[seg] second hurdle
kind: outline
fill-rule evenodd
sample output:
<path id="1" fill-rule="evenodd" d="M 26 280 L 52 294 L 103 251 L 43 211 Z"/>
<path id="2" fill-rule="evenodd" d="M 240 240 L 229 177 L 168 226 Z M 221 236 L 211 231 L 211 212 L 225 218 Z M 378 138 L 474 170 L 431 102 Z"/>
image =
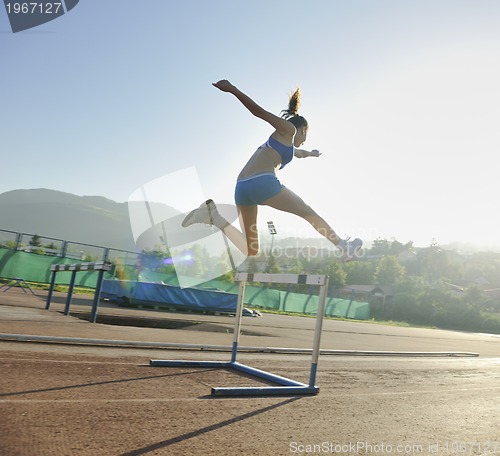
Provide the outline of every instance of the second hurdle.
<path id="1" fill-rule="evenodd" d="M 53 264 L 50 269 L 52 273 L 51 281 L 45 309 L 49 311 L 56 280 L 56 273 L 68 271 L 72 273 L 67 296 L 64 313 L 65 315 L 69 315 L 73 292 L 77 273 L 81 272 L 98 271 L 98 276 L 90 318 L 90 322 L 95 323 L 97 318 L 97 314 L 100 298 L 103 280 L 105 271 L 111 270 L 112 264 L 103 260 L 99 262 L 91 262 L 72 264 Z"/>

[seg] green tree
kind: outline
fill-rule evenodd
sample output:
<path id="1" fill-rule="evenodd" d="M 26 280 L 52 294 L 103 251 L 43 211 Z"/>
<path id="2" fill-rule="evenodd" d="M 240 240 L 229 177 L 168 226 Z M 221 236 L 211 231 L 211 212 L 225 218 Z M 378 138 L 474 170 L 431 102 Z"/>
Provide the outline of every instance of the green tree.
<path id="1" fill-rule="evenodd" d="M 4 244 L 5 248 L 10 249 L 16 249 L 17 244 L 16 241 L 12 240 L 7 240 Z"/>
<path id="2" fill-rule="evenodd" d="M 194 244 L 190 250 L 186 250 L 181 256 L 186 260 L 176 265 L 176 272 L 181 275 L 186 275 L 199 278 L 206 276 L 212 263 L 211 258 L 206 248 L 198 244 Z"/>
<path id="3" fill-rule="evenodd" d="M 483 291 L 479 286 L 475 285 L 471 285 L 465 290 L 465 294 L 463 297 L 463 302 L 467 305 L 471 307 L 478 308 L 483 308 L 487 301 L 487 297 Z"/>
<path id="4" fill-rule="evenodd" d="M 329 277 L 329 285 L 336 287 L 345 287 L 346 283 L 347 273 L 339 261 L 335 259 L 329 262 L 326 267 L 325 272 Z"/>
<path id="5" fill-rule="evenodd" d="M 300 258 L 297 257 L 286 260 L 284 272 L 299 274 L 306 272 L 305 271 L 303 264 Z M 297 284 L 290 285 L 286 284 L 274 284 L 272 288 L 277 288 L 284 291 L 288 290 L 294 292 L 305 292 L 307 289 L 307 287 L 303 285 Z"/>
<path id="6" fill-rule="evenodd" d="M 417 309 L 414 322 L 419 324 L 432 325 L 438 325 L 443 323 L 444 319 L 445 309 L 449 301 L 449 296 L 445 290 L 441 287 L 432 286 L 434 287 L 427 287 L 417 296 Z"/>
<path id="7" fill-rule="evenodd" d="M 57 255 L 58 247 L 53 243 L 55 242 L 52 242 L 44 247 L 47 249 L 46 254 L 51 255 Z"/>
<path id="8" fill-rule="evenodd" d="M 370 254 L 375 255 L 386 255 L 390 254 L 390 243 L 387 239 L 383 239 L 379 238 L 379 239 L 374 240 L 370 249 Z"/>
<path id="9" fill-rule="evenodd" d="M 421 277 L 409 276 L 405 274 L 405 275 L 396 282 L 393 289 L 395 294 L 400 293 L 406 293 L 411 294 L 416 296 L 423 290 L 424 286 L 424 282 Z"/>
<path id="10" fill-rule="evenodd" d="M 29 244 L 31 246 L 36 248 L 32 249 L 31 248 L 31 252 L 39 254 L 44 254 L 44 249 L 42 248 L 41 237 L 36 234 L 30 239 Z"/>
<path id="11" fill-rule="evenodd" d="M 301 274 L 304 270 L 303 264 L 299 258 L 292 258 L 288 263 L 286 269 L 291 273 Z"/>
<path id="12" fill-rule="evenodd" d="M 450 277 L 450 258 L 448 252 L 437 245 L 434 244 L 429 247 L 420 251 L 417 256 L 417 259 L 419 264 L 420 274 L 429 280 L 435 281 L 446 277 Z"/>
<path id="13" fill-rule="evenodd" d="M 346 272 L 346 284 L 368 285 L 373 284 L 375 271 L 378 261 L 370 260 L 363 261 L 353 261 L 343 264 L 342 266 Z"/>
<path id="14" fill-rule="evenodd" d="M 231 270 L 226 272 L 217 278 L 219 280 L 223 282 L 232 283 L 234 283 L 235 274 L 235 270 Z"/>
<path id="15" fill-rule="evenodd" d="M 276 258 L 271 252 L 268 259 L 267 267 L 266 269 L 267 273 L 281 273 L 282 271 L 281 267 L 280 267 Z"/>
<path id="16" fill-rule="evenodd" d="M 397 321 L 402 321 L 411 323 L 419 320 L 417 301 L 417 298 L 414 294 L 406 292 L 402 292 L 394 294 L 392 301 L 392 315 L 389 317 Z"/>
<path id="17" fill-rule="evenodd" d="M 171 257 L 170 251 L 164 251 L 157 249 L 153 249 L 151 250 L 143 250 L 139 257 L 137 261 L 136 267 L 139 271 L 143 269 L 169 274 L 176 272 Z"/>
<path id="18" fill-rule="evenodd" d="M 398 241 L 394 239 L 390 241 L 386 239 L 380 239 L 380 238 L 373 241 L 372 246 L 370 250 L 370 254 L 374 255 L 378 255 L 385 256 L 385 255 L 396 256 L 405 251 L 413 249 L 413 242 L 408 242 L 407 244 L 403 244 Z"/>
<path id="19" fill-rule="evenodd" d="M 32 246 L 36 247 L 40 247 L 42 246 L 41 239 L 39 235 L 35 234 L 35 236 L 34 234 L 29 242 L 29 245 Z"/>
<path id="20" fill-rule="evenodd" d="M 231 276 L 227 275 L 227 272 L 231 270 L 230 264 L 227 252 L 223 252 L 218 258 L 214 259 L 214 264 L 212 272 L 214 276 L 216 276 L 220 278 L 225 277 L 224 281 L 232 281 L 228 280 Z M 234 274 L 232 276 L 234 279 Z"/>
<path id="21" fill-rule="evenodd" d="M 404 267 L 400 265 L 396 256 L 386 256 L 381 258 L 375 271 L 374 278 L 375 281 L 383 285 L 395 284 L 398 280 L 402 278 L 405 272 Z"/>

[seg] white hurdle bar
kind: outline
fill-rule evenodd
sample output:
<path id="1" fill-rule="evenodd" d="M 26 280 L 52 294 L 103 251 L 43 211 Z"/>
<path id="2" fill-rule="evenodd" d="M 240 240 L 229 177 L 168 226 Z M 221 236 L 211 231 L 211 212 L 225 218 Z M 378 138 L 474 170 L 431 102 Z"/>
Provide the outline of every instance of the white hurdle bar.
<path id="1" fill-rule="evenodd" d="M 328 276 L 324 275 L 247 273 L 237 272 L 234 280 L 239 283 L 239 287 L 231 358 L 230 362 L 216 361 L 157 360 L 151 360 L 149 365 L 159 367 L 198 367 L 231 368 L 274 383 L 279 386 L 247 387 L 226 387 L 212 388 L 212 395 L 225 396 L 250 396 L 283 395 L 311 395 L 319 393 L 319 387 L 315 385 L 317 368 L 320 351 L 320 344 L 324 312 L 328 286 Z M 319 300 L 313 344 L 311 366 L 308 384 L 299 382 L 245 365 L 237 362 L 237 357 L 244 299 L 245 286 L 249 282 L 281 283 L 292 284 L 304 284 L 320 286 Z"/>

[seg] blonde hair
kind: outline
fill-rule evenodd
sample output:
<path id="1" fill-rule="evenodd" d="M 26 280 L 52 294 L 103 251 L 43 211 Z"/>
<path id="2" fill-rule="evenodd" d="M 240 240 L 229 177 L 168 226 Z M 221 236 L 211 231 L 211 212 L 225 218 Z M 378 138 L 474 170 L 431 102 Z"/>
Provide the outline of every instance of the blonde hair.
<path id="1" fill-rule="evenodd" d="M 298 114 L 299 109 L 300 105 L 300 99 L 301 95 L 300 88 L 298 88 L 290 95 L 289 99 L 288 108 L 285 110 L 281 111 L 281 116 L 292 123 L 292 124 L 298 128 L 303 126 L 307 127 L 308 125 L 306 119 Z"/>

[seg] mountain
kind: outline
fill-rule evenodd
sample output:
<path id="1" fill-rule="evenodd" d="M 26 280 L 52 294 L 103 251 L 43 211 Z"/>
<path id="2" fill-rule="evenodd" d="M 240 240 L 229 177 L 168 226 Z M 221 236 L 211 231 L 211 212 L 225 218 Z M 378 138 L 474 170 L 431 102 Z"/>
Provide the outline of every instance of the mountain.
<path id="1" fill-rule="evenodd" d="M 30 189 L 28 190 L 14 190 L 0 194 L 0 229 L 31 234 L 37 234 L 42 237 L 59 239 L 90 244 L 124 250 L 136 251 L 158 245 L 161 234 L 157 225 L 150 231 L 146 231 L 138 238 L 139 247 L 135 244 L 129 218 L 128 203 L 119 203 L 101 196 L 79 196 L 64 192 L 46 189 Z M 299 239 L 294 237 L 280 236 L 274 242 L 274 249 L 295 247 L 314 246 L 320 249 L 329 247 L 329 243 L 322 238 Z M 207 236 L 211 233 L 202 227 L 195 227 L 183 234 L 190 238 L 177 239 L 178 234 L 169 226 L 169 240 L 177 245 Z M 161 214 L 159 218 L 179 224 L 177 219 L 180 213 L 171 207 L 156 203 L 151 203 L 151 208 L 156 215 Z M 499 248 L 487 247 L 461 243 L 455 243 L 443 248 L 465 252 L 489 251 L 498 252 Z M 139 226 L 145 230 L 148 226 L 148 214 L 138 206 L 139 215 L 147 220 Z M 269 248 L 271 241 L 268 234 L 262 232 L 262 248 Z M 143 246 L 140 241 L 145 239 L 147 245 Z M 371 242 L 365 242 L 366 248 L 370 247 Z"/>
<path id="2" fill-rule="evenodd" d="M 15 190 L 0 194 L 0 229 L 8 230 L 32 234 L 37 234 L 42 237 L 54 238 L 126 250 L 136 250 L 130 226 L 127 203 L 119 203 L 100 196 L 79 196 L 68 193 L 46 189 L 32 189 L 28 190 Z"/>

